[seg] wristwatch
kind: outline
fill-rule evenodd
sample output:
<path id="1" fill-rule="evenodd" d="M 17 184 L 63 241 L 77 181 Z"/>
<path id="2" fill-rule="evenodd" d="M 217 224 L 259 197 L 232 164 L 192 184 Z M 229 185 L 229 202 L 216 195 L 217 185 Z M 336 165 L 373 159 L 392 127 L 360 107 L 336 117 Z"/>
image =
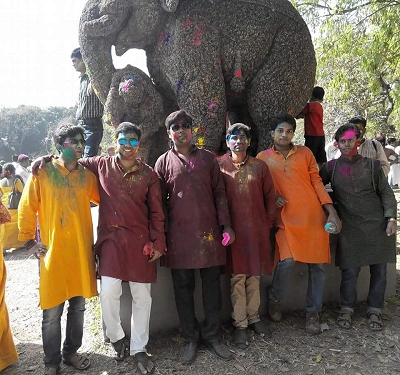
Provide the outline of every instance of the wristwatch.
<path id="1" fill-rule="evenodd" d="M 393 217 L 389 218 L 388 217 L 388 222 L 397 222 L 397 219 Z"/>

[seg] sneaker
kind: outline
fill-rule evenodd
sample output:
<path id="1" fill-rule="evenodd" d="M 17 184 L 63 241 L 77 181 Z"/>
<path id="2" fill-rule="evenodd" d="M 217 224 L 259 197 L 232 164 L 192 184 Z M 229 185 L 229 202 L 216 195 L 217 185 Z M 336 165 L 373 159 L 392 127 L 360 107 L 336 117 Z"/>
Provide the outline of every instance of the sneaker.
<path id="1" fill-rule="evenodd" d="M 269 298 L 268 301 L 268 314 L 270 318 L 273 322 L 281 322 L 282 318 L 282 313 L 280 301 L 275 301 Z"/>
<path id="2" fill-rule="evenodd" d="M 306 314 L 306 320 L 305 329 L 306 333 L 313 335 L 316 335 L 320 333 L 320 327 L 319 314 L 317 313 L 315 314 Z"/>

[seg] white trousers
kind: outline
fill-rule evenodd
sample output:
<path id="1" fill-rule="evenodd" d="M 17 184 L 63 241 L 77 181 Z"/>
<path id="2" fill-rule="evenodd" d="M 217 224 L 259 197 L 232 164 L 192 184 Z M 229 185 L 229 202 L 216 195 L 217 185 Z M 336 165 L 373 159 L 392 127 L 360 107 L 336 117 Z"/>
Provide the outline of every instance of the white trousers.
<path id="1" fill-rule="evenodd" d="M 149 326 L 151 306 L 152 301 L 151 294 L 151 284 L 147 283 L 129 282 L 132 299 L 131 331 L 130 348 L 130 354 L 133 355 L 139 352 L 146 352 L 146 348 L 149 338 Z M 112 343 L 124 338 L 125 334 L 121 325 L 120 314 L 120 298 L 122 294 L 122 281 L 111 277 L 101 276 L 101 286 L 100 299 L 103 319 L 106 327 L 106 334 Z"/>

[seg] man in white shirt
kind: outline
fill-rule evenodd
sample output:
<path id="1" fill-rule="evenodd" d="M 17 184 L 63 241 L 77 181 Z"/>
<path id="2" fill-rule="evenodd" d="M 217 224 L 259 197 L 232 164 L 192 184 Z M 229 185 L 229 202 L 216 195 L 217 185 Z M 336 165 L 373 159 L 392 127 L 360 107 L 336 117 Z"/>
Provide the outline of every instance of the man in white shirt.
<path id="1" fill-rule="evenodd" d="M 16 168 L 15 174 L 20 176 L 25 184 L 26 184 L 28 178 L 30 174 L 30 173 L 27 168 L 28 168 L 30 164 L 29 158 L 30 157 L 24 154 L 20 154 L 18 157 L 18 165 Z"/>

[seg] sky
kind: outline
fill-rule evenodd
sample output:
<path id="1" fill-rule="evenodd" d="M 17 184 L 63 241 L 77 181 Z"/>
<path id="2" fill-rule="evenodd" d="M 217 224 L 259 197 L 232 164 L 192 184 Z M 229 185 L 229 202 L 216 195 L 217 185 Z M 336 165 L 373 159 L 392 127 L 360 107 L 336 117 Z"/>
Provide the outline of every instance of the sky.
<path id="1" fill-rule="evenodd" d="M 80 14 L 87 0 L 13 0 L 9 1 L 1 0 L 0 9 L 0 44 L 2 58 L 0 60 L 0 107 L 16 107 L 20 105 L 30 105 L 46 108 L 53 106 L 71 107 L 76 104 L 79 86 L 79 74 L 72 66 L 70 56 L 72 50 L 78 46 L 78 31 Z M 143 51 L 137 50 L 130 50 L 121 57 L 115 57 L 114 64 L 117 68 L 124 68 L 128 63 L 147 72 L 145 55 Z"/>

